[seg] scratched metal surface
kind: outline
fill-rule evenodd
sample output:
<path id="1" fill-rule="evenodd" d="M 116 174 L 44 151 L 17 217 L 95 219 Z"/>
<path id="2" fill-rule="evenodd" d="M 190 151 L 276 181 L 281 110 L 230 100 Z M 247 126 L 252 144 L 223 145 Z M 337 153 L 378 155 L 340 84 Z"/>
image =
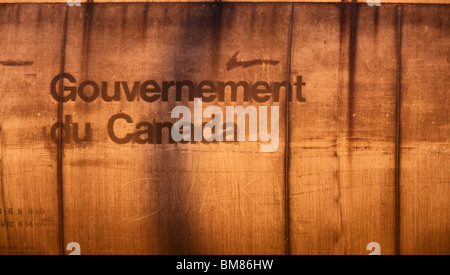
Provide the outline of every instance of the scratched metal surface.
<path id="1" fill-rule="evenodd" d="M 0 254 L 65 254 L 68 242 L 79 242 L 84 254 L 367 254 L 366 244 L 379 241 L 383 254 L 448 254 L 450 246 L 449 208 L 448 135 L 449 67 L 448 63 L 449 27 L 447 5 L 386 5 L 376 8 L 362 4 L 356 5 L 297 3 L 231 3 L 215 4 L 187 3 L 116 4 L 112 3 L 69 8 L 64 4 L 0 4 L 1 133 Z M 258 143 L 220 144 L 115 144 L 108 138 L 106 124 L 111 115 L 122 113 L 130 115 L 134 123 L 120 131 L 123 136 L 139 122 L 168 121 L 175 102 L 106 102 L 99 100 L 89 103 L 82 101 L 59 103 L 50 96 L 50 81 L 62 71 L 72 74 L 79 83 L 85 80 L 103 82 L 126 81 L 131 89 L 134 81 L 154 80 L 239 80 L 296 81 L 296 76 L 303 75 L 305 103 L 287 103 L 283 93 L 280 100 L 280 146 L 276 153 L 260 153 Z M 91 122 L 93 141 L 86 143 L 57 144 L 51 140 L 50 126 L 69 115 L 80 125 L 83 137 L 85 123 Z M 238 60 L 273 60 L 272 64 L 227 69 L 227 63 L 238 50 Z M 242 104 L 226 101 L 218 106 Z"/>

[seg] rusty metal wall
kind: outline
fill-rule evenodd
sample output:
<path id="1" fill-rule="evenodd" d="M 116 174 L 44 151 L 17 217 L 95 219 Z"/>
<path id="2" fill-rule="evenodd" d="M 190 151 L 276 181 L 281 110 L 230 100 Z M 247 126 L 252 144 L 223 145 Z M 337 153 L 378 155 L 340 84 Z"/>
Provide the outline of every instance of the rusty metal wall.
<path id="1" fill-rule="evenodd" d="M 379 242 L 383 254 L 449 254 L 450 244 L 449 113 L 449 5 L 383 4 L 378 8 L 364 4 L 318 3 L 120 3 L 84 4 L 80 7 L 69 7 L 65 4 L 31 4 L 0 4 L 1 133 L 0 254 L 67 254 L 66 245 L 78 241 L 84 254 L 368 254 L 366 247 L 369 242 Z M 127 114 L 134 120 L 129 125 L 122 123 L 117 133 L 122 137 L 133 131 L 139 122 L 153 123 L 171 121 L 170 111 L 181 102 L 146 102 L 138 97 L 130 103 L 123 94 L 121 101 L 57 101 L 51 95 L 51 81 L 63 72 L 74 76 L 77 85 L 87 80 L 97 83 L 107 82 L 110 93 L 116 81 L 126 82 L 131 94 L 135 82 L 148 80 L 237 81 L 298 82 L 297 76 L 302 76 L 305 102 L 289 101 L 285 93 L 280 93 L 280 102 L 203 102 L 204 106 L 217 105 L 223 109 L 229 105 L 280 106 L 280 142 L 277 152 L 260 153 L 260 142 L 168 144 L 166 131 L 162 144 L 116 143 L 108 139 L 107 123 L 114 114 Z M 59 121 L 79 130 L 79 137 L 85 137 L 87 122 L 92 127 L 92 141 L 52 141 L 52 126 Z M 228 69 L 226 64 L 237 51 L 239 60 L 270 60 L 274 63 Z M 193 103 L 184 98 L 182 104 L 193 108 Z"/>

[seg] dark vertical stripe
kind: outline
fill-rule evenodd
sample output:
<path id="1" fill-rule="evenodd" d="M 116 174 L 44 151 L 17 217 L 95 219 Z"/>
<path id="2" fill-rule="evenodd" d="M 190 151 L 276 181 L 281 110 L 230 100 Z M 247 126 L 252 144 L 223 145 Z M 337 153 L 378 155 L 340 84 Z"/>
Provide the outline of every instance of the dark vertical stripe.
<path id="1" fill-rule="evenodd" d="M 396 134 L 395 157 L 395 224 L 395 252 L 398 256 L 401 253 L 400 248 L 400 155 L 401 133 L 401 95 L 402 73 L 402 25 L 403 5 L 399 5 L 397 8 L 396 19 L 396 32 L 397 64 L 396 104 Z"/>
<path id="2" fill-rule="evenodd" d="M 358 5 L 355 0 L 353 2 L 351 5 L 350 33 L 349 56 L 349 86 L 348 91 L 349 89 L 348 106 L 348 137 L 351 138 L 353 137 L 354 126 L 353 119 L 355 99 L 355 76 L 356 56 L 357 34 L 358 12 Z M 351 148 L 349 145 L 349 152 L 352 153 Z"/>
<path id="3" fill-rule="evenodd" d="M 90 54 L 91 32 L 93 20 L 94 6 L 95 5 L 93 0 L 88 0 L 84 6 L 84 19 L 83 32 L 82 53 L 83 51 L 81 62 L 81 66 L 80 71 L 84 73 L 84 78 L 88 77 L 89 60 Z M 127 9 L 127 5 L 123 5 L 123 9 Z M 124 12 L 124 17 L 126 16 L 126 12 Z M 124 24 L 122 22 L 122 27 Z"/>
<path id="4" fill-rule="evenodd" d="M 62 140 L 63 132 L 63 128 L 59 126 L 59 136 L 57 153 L 58 161 L 58 201 L 59 223 L 59 232 L 60 250 L 60 254 L 63 255 L 65 254 L 64 225 L 64 211 L 63 188 L 63 138 Z M 61 53 L 60 69 L 61 77 L 64 72 L 65 64 L 65 52 L 67 36 L 68 12 L 68 6 L 66 6 L 65 13 L 62 42 Z M 62 96 L 58 103 L 58 121 L 61 123 L 63 120 L 63 107 Z M 60 94 L 63 90 L 63 81 L 60 81 Z"/>
<path id="5" fill-rule="evenodd" d="M 286 254 L 289 255 L 291 254 L 290 221 L 290 188 L 289 183 L 290 153 L 290 104 L 289 99 L 290 95 L 286 94 L 286 102 L 285 125 L 285 166 L 284 170 L 285 176 L 285 244 Z M 291 3 L 291 10 L 289 26 L 288 37 L 287 62 L 287 81 L 291 86 L 291 63 L 292 53 L 291 55 L 292 47 L 292 31 L 293 19 L 294 5 L 295 4 Z"/>

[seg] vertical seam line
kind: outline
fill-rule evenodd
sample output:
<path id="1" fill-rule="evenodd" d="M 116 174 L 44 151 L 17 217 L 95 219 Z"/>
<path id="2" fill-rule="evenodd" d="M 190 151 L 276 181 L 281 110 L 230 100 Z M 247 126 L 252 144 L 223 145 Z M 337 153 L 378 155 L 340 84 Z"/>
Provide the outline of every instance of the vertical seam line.
<path id="1" fill-rule="evenodd" d="M 403 24 L 402 20 L 403 12 L 403 6 L 401 3 L 397 8 L 397 14 L 396 23 L 397 27 L 396 34 L 397 62 L 397 75 L 396 79 L 397 83 L 396 88 L 396 133 L 395 156 L 395 223 L 395 254 L 400 256 L 400 159 L 401 127 L 401 96 L 402 74 L 402 28 Z"/>
<path id="2" fill-rule="evenodd" d="M 60 255 L 65 255 L 64 242 L 65 244 L 64 235 L 64 211 L 63 188 L 63 148 L 64 150 L 63 141 L 63 127 L 59 127 L 58 149 L 57 157 L 58 155 L 58 201 L 59 223 L 59 229 L 60 251 Z M 65 64 L 65 52 L 67 37 L 68 11 L 68 6 L 66 6 L 65 13 L 62 42 L 61 53 L 61 62 L 60 69 L 61 79 L 64 72 Z M 61 125 L 63 118 L 63 106 L 62 97 L 59 98 L 58 105 L 58 120 Z M 64 92 L 63 91 L 63 81 L 60 81 L 60 93 Z"/>
<path id="3" fill-rule="evenodd" d="M 289 183 L 290 151 L 290 119 L 289 121 L 290 113 L 290 105 L 289 98 L 291 95 L 286 94 L 286 103 L 285 126 L 285 189 L 285 244 L 286 254 L 289 255 L 291 254 L 291 247 L 290 240 L 291 242 L 290 233 L 290 188 Z M 291 67 L 292 35 L 292 29 L 293 15 L 294 3 L 291 3 L 291 10 L 289 26 L 288 37 L 287 67 L 287 81 L 291 86 Z"/>

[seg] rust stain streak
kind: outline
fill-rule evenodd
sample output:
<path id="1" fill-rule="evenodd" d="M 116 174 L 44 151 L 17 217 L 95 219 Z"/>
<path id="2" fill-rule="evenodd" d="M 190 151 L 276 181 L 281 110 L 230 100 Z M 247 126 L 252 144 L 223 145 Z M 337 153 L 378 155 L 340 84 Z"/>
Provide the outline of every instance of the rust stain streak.
<path id="1" fill-rule="evenodd" d="M 147 2 L 144 7 L 143 15 L 142 32 L 142 37 L 144 40 L 147 32 L 149 16 L 149 5 Z"/>
<path id="2" fill-rule="evenodd" d="M 358 4 L 352 2 L 351 7 L 350 31 L 349 58 L 349 84 L 348 90 L 349 88 L 348 109 L 348 128 L 349 132 L 348 136 L 353 138 L 354 123 L 353 118 L 354 120 L 354 114 L 355 92 L 355 73 L 356 55 L 357 33 L 358 9 Z"/>
<path id="3" fill-rule="evenodd" d="M 29 61 L 11 60 L 7 60 L 5 61 L 0 61 L 0 64 L 4 66 L 30 66 L 35 62 L 33 61 Z"/>
<path id="4" fill-rule="evenodd" d="M 379 6 L 375 6 L 374 9 L 374 32 L 377 36 L 378 32 L 379 18 Z"/>
<path id="5" fill-rule="evenodd" d="M 92 23 L 93 19 L 94 5 L 93 1 L 89 1 L 84 5 L 85 7 L 85 14 L 83 30 L 83 45 L 82 47 L 83 51 L 83 55 L 81 65 L 81 71 L 85 73 L 85 78 L 87 78 L 90 58 L 89 59 L 90 51 L 90 46 Z"/>
<path id="6" fill-rule="evenodd" d="M 219 57 L 220 49 L 221 51 L 221 43 L 218 41 L 222 41 L 222 33 L 224 26 L 224 5 L 221 0 L 215 0 L 213 4 L 212 5 L 212 34 L 213 40 L 212 38 L 213 43 L 211 43 L 211 51 L 212 53 L 210 62 L 213 67 L 216 61 Z"/>
<path id="7" fill-rule="evenodd" d="M 336 101 L 336 111 L 339 112 L 339 106 L 341 106 L 341 100 L 343 93 L 343 57 L 343 47 L 344 37 L 346 29 L 346 5 L 343 0 L 340 5 L 339 18 L 340 31 L 339 44 L 339 90 L 338 97 Z M 339 209 L 339 214 L 338 218 L 340 227 L 336 235 L 336 243 L 338 242 L 340 237 L 342 233 L 343 223 L 342 219 L 343 215 L 341 201 L 341 159 L 338 154 L 338 150 L 336 147 L 335 155 L 337 163 L 337 169 L 335 174 L 335 178 L 337 183 L 337 196 L 335 200 L 336 204 Z M 338 137 L 342 136 L 341 135 L 341 126 L 339 123 L 338 132 Z"/>

